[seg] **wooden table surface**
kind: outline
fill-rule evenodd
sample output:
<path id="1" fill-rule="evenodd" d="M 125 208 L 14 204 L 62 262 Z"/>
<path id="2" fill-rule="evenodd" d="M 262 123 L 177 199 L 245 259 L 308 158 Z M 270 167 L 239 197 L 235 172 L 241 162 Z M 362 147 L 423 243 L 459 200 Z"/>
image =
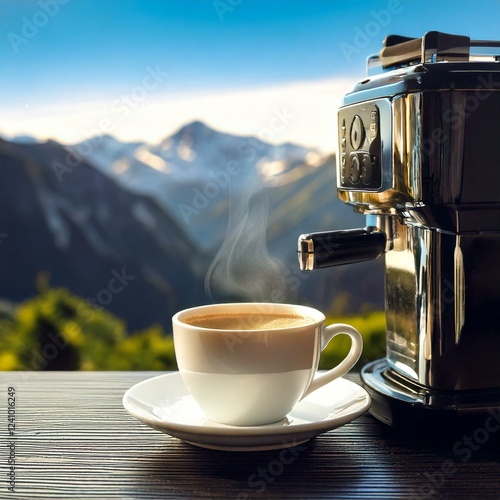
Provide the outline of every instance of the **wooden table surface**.
<path id="1" fill-rule="evenodd" d="M 340 428 L 321 435 L 295 449 L 294 460 L 279 469 L 273 466 L 279 458 L 280 450 L 260 452 L 222 452 L 198 448 L 147 427 L 126 413 L 122 406 L 122 397 L 127 388 L 158 373 L 148 372 L 0 372 L 0 472 L 0 498 L 127 499 L 172 498 L 216 499 L 275 498 L 285 499 L 354 498 L 495 498 L 500 499 L 500 455 L 497 437 L 492 434 L 485 443 L 463 441 L 468 436 L 458 435 L 455 440 L 433 444 L 399 435 L 370 416 L 366 415 Z M 8 422 L 8 387 L 15 388 L 15 435 L 10 437 Z M 10 458 L 14 458 L 14 492 L 9 491 Z M 464 446 L 469 446 L 470 453 L 463 453 Z M 354 374 L 347 378 L 359 380 Z M 280 473 L 269 474 L 269 469 Z M 255 482 L 256 477 L 266 478 Z"/>

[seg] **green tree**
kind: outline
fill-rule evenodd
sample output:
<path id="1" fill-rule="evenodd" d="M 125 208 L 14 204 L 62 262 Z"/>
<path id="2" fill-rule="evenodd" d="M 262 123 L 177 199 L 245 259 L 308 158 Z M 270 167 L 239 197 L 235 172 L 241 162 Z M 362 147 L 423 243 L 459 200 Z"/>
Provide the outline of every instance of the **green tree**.
<path id="1" fill-rule="evenodd" d="M 175 370 L 176 365 L 172 337 L 166 334 L 161 327 L 156 325 L 144 330 L 128 334 L 125 323 L 108 311 L 93 306 L 83 299 L 72 294 L 64 288 L 53 289 L 42 287 L 39 295 L 22 303 L 18 308 L 12 318 L 0 318 L 0 338 L 2 346 L 0 357 L 0 368 L 4 370 Z"/>
<path id="2" fill-rule="evenodd" d="M 144 330 L 128 333 L 125 322 L 104 309 L 98 308 L 63 288 L 52 289 L 42 284 L 39 288 L 39 295 L 20 304 L 13 314 L 0 314 L 0 370 L 177 370 L 172 335 L 164 331 L 160 325 L 154 325 Z M 327 323 L 349 323 L 360 331 L 364 339 L 364 348 L 358 367 L 369 361 L 383 356 L 385 352 L 385 313 L 378 311 L 373 311 L 363 315 L 353 316 L 328 316 Z M 345 336 L 340 336 L 332 340 L 322 354 L 319 368 L 327 369 L 339 363 L 346 355 L 350 347 L 350 340 Z"/>

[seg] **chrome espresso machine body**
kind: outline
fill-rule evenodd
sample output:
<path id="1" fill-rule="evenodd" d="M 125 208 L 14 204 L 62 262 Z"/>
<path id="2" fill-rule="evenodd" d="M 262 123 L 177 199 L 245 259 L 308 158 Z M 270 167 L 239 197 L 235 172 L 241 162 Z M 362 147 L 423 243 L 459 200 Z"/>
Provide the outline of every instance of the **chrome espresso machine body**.
<path id="1" fill-rule="evenodd" d="M 300 235 L 298 246 L 300 267 L 305 270 L 362 261 L 385 254 L 385 301 L 387 328 L 386 358 L 368 364 L 362 371 L 363 384 L 372 397 L 372 414 L 388 424 L 397 426 L 459 423 L 500 409 L 500 55 L 474 54 L 478 48 L 499 54 L 500 41 L 473 41 L 467 37 L 429 31 L 420 40 L 389 35 L 379 55 L 368 59 L 368 77 L 357 84 L 345 97 L 338 114 L 339 144 L 337 163 L 338 197 L 366 217 L 366 228 Z"/>

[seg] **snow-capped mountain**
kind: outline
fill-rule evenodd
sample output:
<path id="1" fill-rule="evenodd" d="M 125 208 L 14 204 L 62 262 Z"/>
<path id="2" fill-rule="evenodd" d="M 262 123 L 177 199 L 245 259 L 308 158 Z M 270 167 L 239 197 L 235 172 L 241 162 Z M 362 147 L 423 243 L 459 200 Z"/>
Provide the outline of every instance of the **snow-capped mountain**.
<path id="1" fill-rule="evenodd" d="M 216 131 L 196 120 L 182 128 L 156 145 L 141 143 L 123 143 L 110 136 L 96 137 L 67 148 L 73 153 L 88 161 L 113 178 L 122 186 L 134 192 L 151 196 L 171 212 L 202 248 L 209 248 L 218 245 L 225 230 L 226 222 L 221 225 L 214 219 L 207 231 L 207 217 L 217 213 L 223 213 L 228 210 L 229 192 L 233 194 L 258 190 L 265 187 L 280 187 L 291 183 L 296 185 L 329 159 L 322 157 L 315 151 L 293 144 L 272 145 L 254 137 L 239 136 Z"/>
<path id="2" fill-rule="evenodd" d="M 362 226 L 363 218 L 337 199 L 334 157 L 322 157 L 315 151 L 292 144 L 272 145 L 257 138 L 237 136 L 216 131 L 198 121 L 187 125 L 154 146 L 142 142 L 124 143 L 110 136 L 95 138 L 68 148 L 55 142 L 24 144 L 0 141 L 0 296 L 15 302 L 34 295 L 36 277 L 42 270 L 51 274 L 51 286 L 64 286 L 90 300 L 112 300 L 104 306 L 127 320 L 132 329 L 158 322 L 170 329 L 170 317 L 177 310 L 213 300 L 267 300 L 306 303 L 327 311 L 338 294 L 349 294 L 349 309 L 356 311 L 365 303 L 381 307 L 383 299 L 383 268 L 381 260 L 306 273 L 299 271 L 296 252 L 297 238 L 302 233 Z M 122 293 L 110 295 L 106 291 L 113 272 L 135 277 Z M 206 295 L 206 285 L 213 295 Z"/>
<path id="3" fill-rule="evenodd" d="M 137 191 L 147 191 L 158 192 L 158 181 L 162 184 L 197 184 L 211 181 L 217 173 L 234 170 L 243 173 L 259 174 L 264 178 L 278 175 L 290 165 L 299 162 L 304 163 L 311 150 L 289 143 L 273 145 L 254 137 L 239 136 L 216 131 L 199 121 L 194 121 L 163 140 L 159 144 L 151 145 L 139 142 L 123 143 L 108 135 L 95 137 L 69 147 L 72 152 L 81 156 L 107 173 L 113 175 L 120 183 Z M 246 179 L 238 175 L 231 179 L 234 189 L 244 187 Z"/>
<path id="4" fill-rule="evenodd" d="M 68 149 L 83 160 L 89 162 L 111 176 L 118 177 L 123 171 L 120 167 L 120 161 L 123 159 L 133 158 L 136 150 L 141 147 L 143 143 L 137 142 L 128 143 L 122 142 L 109 135 L 103 135 L 88 139 Z"/>
<path id="5" fill-rule="evenodd" d="M 170 213 L 200 249 L 212 256 L 231 246 L 240 250 L 244 243 L 235 241 L 232 235 L 238 233 L 244 239 L 250 232 L 253 236 L 247 240 L 248 251 L 231 252 L 239 258 L 230 265 L 234 268 L 241 267 L 241 262 L 259 261 L 260 257 L 250 243 L 265 237 L 265 249 L 289 271 L 299 275 L 300 291 L 313 302 L 329 304 L 335 293 L 343 288 L 345 280 L 350 282 L 362 272 L 367 273 L 362 278 L 367 295 L 372 294 L 381 305 L 383 279 L 381 262 L 341 267 L 310 274 L 300 274 L 297 263 L 296 244 L 298 235 L 309 232 L 363 226 L 365 219 L 337 199 L 334 157 L 323 157 L 316 151 L 294 144 L 273 145 L 256 137 L 235 135 L 217 131 L 198 121 L 186 125 L 156 145 L 141 143 L 121 143 L 108 136 L 97 139 L 87 158 L 128 190 L 152 197 Z M 371 302 L 368 296 L 358 293 L 353 300 L 353 309 L 365 302 Z M 82 145 L 76 145 L 71 149 L 78 152 Z M 263 219 L 257 224 L 256 218 Z"/>

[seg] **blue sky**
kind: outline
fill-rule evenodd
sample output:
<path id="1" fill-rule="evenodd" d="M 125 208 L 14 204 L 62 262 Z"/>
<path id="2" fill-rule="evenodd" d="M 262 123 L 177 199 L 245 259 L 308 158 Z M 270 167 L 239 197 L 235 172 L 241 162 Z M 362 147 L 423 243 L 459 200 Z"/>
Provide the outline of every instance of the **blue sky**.
<path id="1" fill-rule="evenodd" d="M 292 140 L 328 148 L 325 127 L 329 126 L 341 95 L 350 83 L 363 77 L 366 57 L 380 48 L 381 40 L 390 32 L 417 37 L 430 30 L 445 31 L 482 39 L 500 39 L 500 0 L 280 1 L 223 0 L 175 1 L 134 0 L 0 0 L 0 133 L 8 137 L 22 133 L 69 142 L 75 141 L 102 129 L 104 118 L 112 121 L 111 133 L 124 140 L 141 139 L 154 142 L 167 135 L 187 120 L 199 118 L 216 127 L 239 133 L 257 133 L 263 130 L 275 114 L 286 111 L 294 120 L 271 140 Z"/>

